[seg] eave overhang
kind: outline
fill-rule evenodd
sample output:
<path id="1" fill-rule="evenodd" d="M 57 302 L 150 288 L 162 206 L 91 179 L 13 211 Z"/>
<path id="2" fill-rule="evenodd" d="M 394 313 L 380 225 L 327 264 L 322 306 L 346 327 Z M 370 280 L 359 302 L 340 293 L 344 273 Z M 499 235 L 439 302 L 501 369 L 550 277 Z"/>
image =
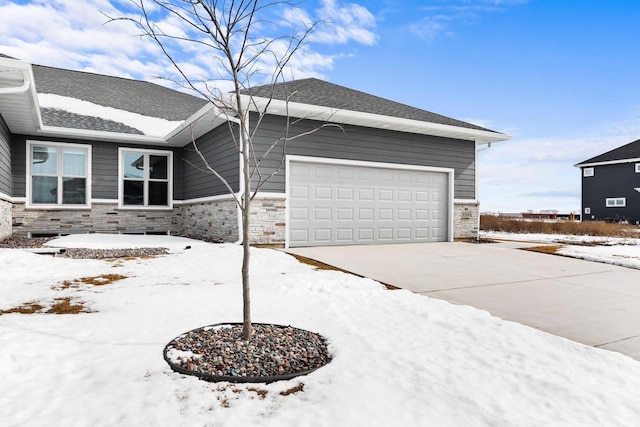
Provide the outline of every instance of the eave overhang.
<path id="1" fill-rule="evenodd" d="M 269 114 L 284 116 L 288 115 L 299 118 L 374 128 L 411 133 L 474 141 L 481 143 L 490 143 L 509 140 L 512 136 L 501 133 L 461 127 L 376 114 L 334 108 L 286 101 L 255 97 L 252 98 L 248 95 L 243 95 L 243 101 L 246 105 L 250 105 L 250 110 L 260 112 L 265 111 Z"/>
<path id="2" fill-rule="evenodd" d="M 617 164 L 640 163 L 640 158 L 630 158 L 626 159 L 623 159 L 607 161 L 575 164 L 574 167 L 580 168 L 600 166 Z"/>

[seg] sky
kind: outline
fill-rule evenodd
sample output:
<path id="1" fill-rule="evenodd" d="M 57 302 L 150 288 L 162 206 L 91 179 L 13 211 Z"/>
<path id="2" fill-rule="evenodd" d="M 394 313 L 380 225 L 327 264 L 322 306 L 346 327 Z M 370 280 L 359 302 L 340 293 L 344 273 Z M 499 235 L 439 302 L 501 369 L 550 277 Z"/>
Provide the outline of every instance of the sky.
<path id="1" fill-rule="evenodd" d="M 315 77 L 509 134 L 512 138 L 479 153 L 478 169 L 480 210 L 488 212 L 510 212 L 556 210 L 565 213 L 580 211 L 580 171 L 572 165 L 640 138 L 640 29 L 636 21 L 640 14 L 640 2 L 629 0 L 443 0 L 421 1 L 395 0 L 316 0 L 297 3 L 299 9 L 274 12 L 264 27 L 265 36 L 290 33 L 293 23 L 323 20 L 292 62 L 294 78 Z M 88 0 L 0 1 L 0 53 L 38 64 L 154 81 L 175 76 L 175 70 L 155 45 L 139 35 L 139 30 L 131 22 L 119 21 L 107 23 L 109 17 L 136 17 L 128 0 Z M 175 56 L 191 76 L 208 76 L 217 68 L 208 51 L 184 48 Z M 182 30 L 175 20 L 151 10 L 164 28 Z"/>

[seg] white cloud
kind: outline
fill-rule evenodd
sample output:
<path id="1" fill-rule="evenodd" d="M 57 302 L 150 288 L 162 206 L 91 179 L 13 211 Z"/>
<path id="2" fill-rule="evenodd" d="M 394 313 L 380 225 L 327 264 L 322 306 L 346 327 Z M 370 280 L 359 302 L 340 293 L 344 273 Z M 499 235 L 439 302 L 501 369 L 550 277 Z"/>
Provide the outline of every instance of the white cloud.
<path id="1" fill-rule="evenodd" d="M 431 41 L 440 36 L 451 36 L 455 34 L 455 27 L 462 24 L 467 25 L 471 24 L 479 19 L 484 15 L 504 11 L 509 6 L 513 6 L 527 3 L 529 0 L 444 0 L 438 4 L 425 6 L 420 9 L 427 14 L 427 15 L 409 25 L 409 30 L 419 38 L 426 41 Z"/>
<path id="2" fill-rule="evenodd" d="M 314 43 L 329 44 L 345 44 L 351 42 L 367 45 L 372 45 L 376 43 L 377 37 L 373 30 L 376 25 L 375 17 L 364 7 L 354 3 L 340 4 L 335 0 L 321 0 L 322 6 L 315 10 L 315 18 L 311 17 L 308 12 L 297 7 L 285 9 L 284 20 L 290 25 L 295 26 L 300 23 L 309 26 L 316 21 L 323 21 L 310 36 L 309 40 Z"/>
<path id="3" fill-rule="evenodd" d="M 167 80 L 158 82 L 154 77 L 177 77 L 176 70 L 157 45 L 148 38 L 140 37 L 140 31 L 132 22 L 118 21 L 108 23 L 108 16 L 137 18 L 137 12 L 131 2 L 123 0 L 87 0 L 80 2 L 76 0 L 34 0 L 27 4 L 0 2 L 0 53 L 42 65 L 148 80 L 175 87 Z M 342 4 L 334 0 L 323 0 L 320 7 L 312 13 L 330 20 L 332 24 L 321 26 L 305 46 L 297 52 L 290 64 L 289 74 L 299 78 L 312 76 L 322 78 L 324 73 L 332 69 L 340 53 L 326 54 L 317 49 L 320 44 L 354 43 L 371 44 L 375 42 L 375 20 L 366 8 L 352 3 Z M 176 59 L 195 80 L 207 80 L 210 85 L 217 85 L 224 76 L 224 70 L 213 57 L 211 49 L 201 44 L 169 43 Z M 201 37 L 190 32 L 184 22 L 174 16 L 168 16 L 157 7 L 149 8 L 159 28 L 171 35 Z M 254 27 L 265 31 L 264 36 L 280 35 L 287 31 L 282 21 L 268 19 Z M 302 9 L 287 8 L 288 27 L 291 23 L 312 22 L 309 13 Z M 262 72 L 268 76 L 276 62 L 266 56 L 258 62 Z"/>

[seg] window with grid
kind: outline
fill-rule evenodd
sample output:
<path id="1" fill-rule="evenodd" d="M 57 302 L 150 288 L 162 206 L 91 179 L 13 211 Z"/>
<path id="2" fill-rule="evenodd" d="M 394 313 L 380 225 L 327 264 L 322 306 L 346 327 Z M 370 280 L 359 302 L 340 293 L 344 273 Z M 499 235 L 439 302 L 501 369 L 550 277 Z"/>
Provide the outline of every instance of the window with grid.
<path id="1" fill-rule="evenodd" d="M 29 205 L 45 207 L 51 206 L 88 207 L 90 203 L 90 177 L 91 149 L 90 145 L 69 144 L 28 141 L 27 146 L 28 151 L 27 198 Z"/>
<path id="2" fill-rule="evenodd" d="M 170 207 L 172 203 L 172 151 L 128 149 L 121 148 L 119 152 L 120 164 L 119 171 L 119 197 L 120 205 L 124 207 Z"/>

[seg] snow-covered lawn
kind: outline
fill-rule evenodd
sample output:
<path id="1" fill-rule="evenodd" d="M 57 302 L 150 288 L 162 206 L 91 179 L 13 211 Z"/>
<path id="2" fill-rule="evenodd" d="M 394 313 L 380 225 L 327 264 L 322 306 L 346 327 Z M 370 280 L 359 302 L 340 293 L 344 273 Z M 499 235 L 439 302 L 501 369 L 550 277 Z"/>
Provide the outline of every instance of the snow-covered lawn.
<path id="1" fill-rule="evenodd" d="M 500 232 L 488 232 L 484 231 L 480 234 L 483 238 L 559 244 L 564 246 L 556 252 L 559 254 L 587 260 L 622 266 L 630 268 L 640 269 L 640 238 L 624 238 L 589 236 L 582 236 L 547 234 L 519 234 Z"/>
<path id="2" fill-rule="evenodd" d="M 402 291 L 390 291 L 374 281 L 334 271 L 318 271 L 277 250 L 253 249 L 253 321 L 289 324 L 327 336 L 334 359 L 330 364 L 308 376 L 281 383 L 249 385 L 212 384 L 172 372 L 161 356 L 164 345 L 175 336 L 198 326 L 241 319 L 240 246 L 216 245 L 186 239 L 153 237 L 153 245 L 171 248 L 170 256 L 114 262 L 57 258 L 0 248 L 0 311 L 32 302 L 48 307 L 56 298 L 72 297 L 92 312 L 73 315 L 39 314 L 5 314 L 0 317 L 0 426 L 400 426 L 637 425 L 640 415 L 640 363 L 620 354 L 592 348 L 491 316 L 482 311 Z M 77 236 L 58 239 L 57 245 L 77 246 L 77 239 L 94 239 L 92 247 L 116 246 L 114 239 L 132 236 Z M 99 287 L 72 280 L 116 273 L 127 277 Z"/>

